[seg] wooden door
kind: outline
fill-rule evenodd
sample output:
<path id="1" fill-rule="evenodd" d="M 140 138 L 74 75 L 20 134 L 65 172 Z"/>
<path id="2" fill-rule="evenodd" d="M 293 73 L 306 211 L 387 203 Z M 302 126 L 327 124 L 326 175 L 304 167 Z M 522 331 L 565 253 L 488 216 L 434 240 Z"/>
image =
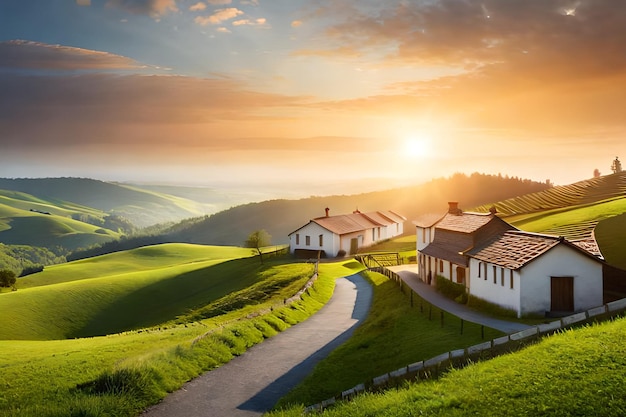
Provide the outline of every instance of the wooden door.
<path id="1" fill-rule="evenodd" d="M 357 253 L 359 247 L 358 238 L 352 238 L 350 242 L 350 255 L 353 255 Z"/>
<path id="2" fill-rule="evenodd" d="M 551 311 L 556 312 L 570 312 L 574 311 L 574 292 L 573 277 L 551 277 Z"/>

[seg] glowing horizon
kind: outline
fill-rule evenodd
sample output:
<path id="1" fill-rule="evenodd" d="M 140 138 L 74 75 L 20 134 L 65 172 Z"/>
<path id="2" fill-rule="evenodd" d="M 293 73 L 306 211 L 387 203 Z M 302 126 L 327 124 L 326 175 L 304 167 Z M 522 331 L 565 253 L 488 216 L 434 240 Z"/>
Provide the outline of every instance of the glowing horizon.
<path id="1" fill-rule="evenodd" d="M 458 172 L 506 175 L 565 184 L 592 177 L 594 168 L 609 174 L 611 161 L 622 153 L 626 122 L 621 113 L 626 101 L 626 57 L 621 52 L 626 36 L 625 5 L 608 0 L 583 0 L 557 7 L 551 2 L 519 0 L 500 2 L 438 0 L 432 3 L 321 0 L 314 4 L 301 0 L 280 4 L 268 1 L 109 0 L 102 4 L 83 0 L 61 4 L 39 4 L 37 11 L 17 0 L 0 3 L 0 177 L 80 176 L 97 178 L 207 184 L 225 178 L 232 182 L 332 183 L 368 179 L 413 183 Z"/>

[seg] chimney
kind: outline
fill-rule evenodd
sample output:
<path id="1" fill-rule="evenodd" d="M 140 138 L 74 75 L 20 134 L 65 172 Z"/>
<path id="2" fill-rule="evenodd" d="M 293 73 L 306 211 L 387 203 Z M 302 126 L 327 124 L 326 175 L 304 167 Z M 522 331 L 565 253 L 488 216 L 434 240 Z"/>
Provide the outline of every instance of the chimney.
<path id="1" fill-rule="evenodd" d="M 329 217 L 329 213 L 330 209 L 328 207 L 326 208 L 325 209 L 325 216 L 328 217 Z"/>
<path id="2" fill-rule="evenodd" d="M 449 208 L 448 213 L 456 215 L 460 215 L 462 212 L 458 207 L 458 202 L 448 202 Z"/>

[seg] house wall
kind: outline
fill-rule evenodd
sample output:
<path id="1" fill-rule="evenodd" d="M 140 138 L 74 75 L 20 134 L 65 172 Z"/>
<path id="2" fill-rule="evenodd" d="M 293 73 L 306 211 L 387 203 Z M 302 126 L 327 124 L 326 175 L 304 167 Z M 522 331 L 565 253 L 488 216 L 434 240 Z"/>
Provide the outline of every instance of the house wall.
<path id="1" fill-rule="evenodd" d="M 496 279 L 494 284 L 494 264 L 481 262 L 475 259 L 470 259 L 470 293 L 477 297 L 498 305 L 515 310 L 519 316 L 530 314 L 538 314 L 542 315 L 551 310 L 551 277 L 557 277 L 570 276 L 574 278 L 574 307 L 576 312 L 602 305 L 603 301 L 602 278 L 602 264 L 561 243 L 518 271 L 513 271 L 513 288 L 511 288 L 510 279 L 511 269 L 495 266 Z M 504 285 L 502 285 L 502 273 L 504 269 Z M 487 274 L 485 280 L 485 264 L 487 268 Z"/>
<path id="2" fill-rule="evenodd" d="M 496 278 L 494 284 L 494 264 L 479 261 L 472 258 L 470 259 L 469 278 L 470 294 L 487 301 L 515 311 L 516 311 L 519 318 L 521 316 L 520 299 L 521 290 L 520 285 L 520 274 L 516 271 L 498 266 L 496 266 L 495 271 Z M 504 285 L 502 285 L 502 271 L 504 271 Z M 511 288 L 511 272 L 513 276 L 513 288 Z M 485 275 L 485 265 L 487 273 Z"/>
<path id="3" fill-rule="evenodd" d="M 574 311 L 580 311 L 602 305 L 603 297 L 602 264 L 563 244 L 560 244 L 523 268 L 521 279 L 521 314 L 536 313 L 542 314 L 551 309 L 551 282 L 550 277 L 560 277 L 571 276 L 574 280 Z"/>
<path id="4" fill-rule="evenodd" d="M 293 233 L 289 236 L 290 242 L 290 251 L 293 255 L 296 249 L 319 250 L 323 250 L 328 257 L 335 257 L 339 249 L 339 237 L 326 229 L 313 222 L 312 222 Z M 310 239 L 310 244 L 306 245 L 306 238 L 308 235 Z M 322 246 L 319 245 L 319 236 L 322 235 Z M 299 235 L 299 243 L 296 243 L 296 235 Z"/>
<path id="5" fill-rule="evenodd" d="M 339 250 L 343 249 L 347 254 L 350 254 L 351 245 L 351 241 L 354 237 L 358 239 L 359 247 L 360 248 L 372 245 L 376 242 L 373 238 L 372 230 L 376 231 L 375 227 L 374 229 L 367 229 L 360 231 L 355 232 L 341 235 L 340 240 L 340 245 Z M 373 234 L 377 236 L 376 232 Z"/>
<path id="6" fill-rule="evenodd" d="M 424 228 L 416 225 L 416 248 L 418 252 L 420 251 L 433 241 L 433 228 Z"/>

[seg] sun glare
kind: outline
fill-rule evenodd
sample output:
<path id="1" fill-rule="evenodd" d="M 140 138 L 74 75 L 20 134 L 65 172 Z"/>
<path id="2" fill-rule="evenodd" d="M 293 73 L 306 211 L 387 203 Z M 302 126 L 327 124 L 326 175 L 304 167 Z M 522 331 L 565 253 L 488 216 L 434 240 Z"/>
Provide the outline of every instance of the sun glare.
<path id="1" fill-rule="evenodd" d="M 426 158 L 430 156 L 431 152 L 431 142 L 429 138 L 425 137 L 419 137 L 413 136 L 411 137 L 407 137 L 404 141 L 404 146 L 402 150 L 403 154 L 407 157 L 412 158 Z"/>

